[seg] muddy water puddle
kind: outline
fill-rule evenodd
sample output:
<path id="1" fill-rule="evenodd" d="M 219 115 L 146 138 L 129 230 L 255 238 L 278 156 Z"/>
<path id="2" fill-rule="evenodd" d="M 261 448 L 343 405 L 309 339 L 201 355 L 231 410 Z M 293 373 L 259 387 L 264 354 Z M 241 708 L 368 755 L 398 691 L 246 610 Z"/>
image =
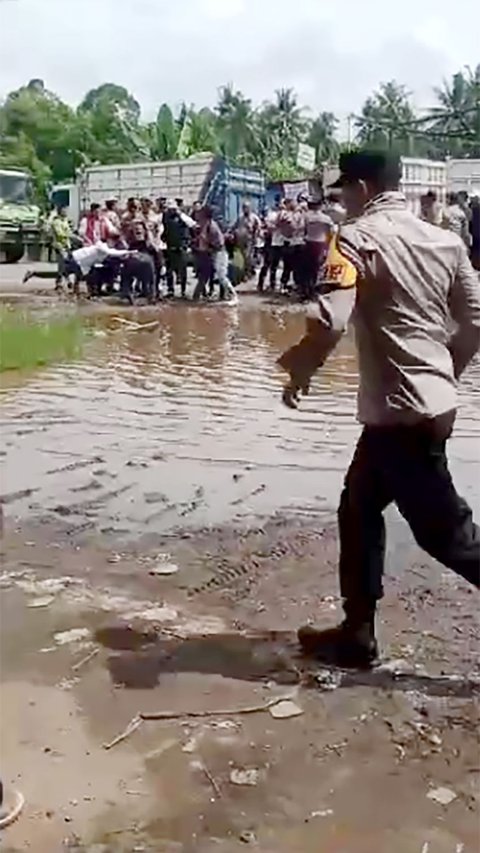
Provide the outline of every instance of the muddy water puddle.
<path id="1" fill-rule="evenodd" d="M 124 537 L 191 524 L 198 526 L 287 510 L 291 514 L 332 514 L 358 429 L 355 419 L 356 363 L 353 340 L 346 338 L 318 377 L 300 412 L 289 412 L 278 399 L 283 376 L 274 363 L 279 354 L 302 334 L 303 313 L 274 306 L 267 307 L 248 300 L 238 311 L 214 306 L 205 310 L 172 304 L 154 312 L 140 311 L 128 319 L 146 324 L 158 319 L 161 324 L 138 331 L 119 322 L 113 311 L 88 319 L 95 324 L 95 338 L 80 362 L 52 367 L 17 385 L 10 377 L 2 393 L 1 426 L 3 443 L 2 486 L 7 515 L 23 518 L 30 515 L 61 518 L 75 531 L 92 530 Z M 461 385 L 462 408 L 451 448 L 452 465 L 458 481 L 468 498 L 478 505 L 480 415 L 479 366 L 475 366 Z"/>

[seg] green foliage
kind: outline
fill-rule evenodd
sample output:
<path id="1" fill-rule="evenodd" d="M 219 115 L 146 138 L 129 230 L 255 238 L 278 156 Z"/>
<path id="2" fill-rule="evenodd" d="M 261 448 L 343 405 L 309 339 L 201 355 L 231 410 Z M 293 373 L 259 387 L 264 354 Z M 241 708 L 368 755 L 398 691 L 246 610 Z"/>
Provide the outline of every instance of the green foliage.
<path id="1" fill-rule="evenodd" d="M 337 140 L 338 121 L 332 112 L 321 112 L 312 119 L 300 104 L 294 91 L 288 88 L 277 90 L 273 99 L 255 107 L 249 98 L 229 84 L 220 88 L 215 109 L 196 109 L 183 103 L 176 116 L 166 102 L 160 106 L 155 122 L 141 122 L 140 105 L 128 90 L 113 83 L 106 83 L 88 92 L 76 111 L 46 89 L 41 80 L 35 79 L 7 96 L 0 108 L 0 167 L 16 166 L 31 170 L 40 199 L 46 198 L 49 183 L 74 179 L 75 172 L 84 165 L 172 159 L 206 151 L 223 155 L 234 164 L 259 167 L 274 180 L 300 177 L 296 159 L 299 141 L 314 146 L 317 165 L 336 160 L 343 144 Z M 475 70 L 465 69 L 435 90 L 436 106 L 422 116 L 417 116 L 405 88 L 394 81 L 384 83 L 365 102 L 359 116 L 354 118 L 356 144 L 396 148 L 403 155 L 439 157 L 480 156 L 480 64 Z"/>
<path id="2" fill-rule="evenodd" d="M 394 148 L 404 155 L 432 157 L 440 159 L 448 157 L 480 157 L 480 65 L 473 71 L 469 68 L 452 76 L 451 82 L 444 81 L 442 87 L 433 89 L 438 103 L 422 116 L 417 116 L 409 100 L 409 96 L 404 87 L 393 81 L 381 85 L 378 91 L 366 101 L 355 123 L 358 130 L 357 139 L 361 144 Z"/>
<path id="3" fill-rule="evenodd" d="M 0 372 L 11 370 L 30 369 L 58 361 L 75 359 L 80 355 L 85 332 L 78 317 L 52 319 L 42 323 L 27 312 L 3 307 L 0 311 Z"/>
<path id="4" fill-rule="evenodd" d="M 181 130 L 179 136 L 175 156 L 180 159 L 202 152 L 216 152 L 219 146 L 216 134 L 215 120 L 215 116 L 207 107 L 197 112 L 192 107 L 187 113 Z"/>
<path id="5" fill-rule="evenodd" d="M 415 120 L 415 115 L 409 100 L 409 95 L 404 86 L 398 84 L 394 81 L 381 84 L 377 92 L 367 99 L 356 122 L 358 130 L 357 139 L 360 144 L 381 148 L 395 146 L 401 153 L 410 155 L 414 154 L 414 146 L 410 128 Z"/>
<path id="6" fill-rule="evenodd" d="M 167 160 L 175 158 L 180 134 L 180 129 L 168 104 L 163 103 L 159 109 L 156 120 L 153 124 L 149 125 L 149 136 L 150 152 L 153 159 L 160 160 Z"/>
<path id="7" fill-rule="evenodd" d="M 336 137 L 338 125 L 338 120 L 332 112 L 321 112 L 313 121 L 310 125 L 306 142 L 315 149 L 316 155 L 316 163 L 320 164 L 324 162 L 333 162 L 337 159 L 339 152 L 339 144 Z"/>
<path id="8" fill-rule="evenodd" d="M 435 89 L 438 105 L 431 112 L 431 120 L 430 129 L 433 135 L 434 143 L 440 156 L 463 157 L 461 156 L 480 157 L 480 63 L 475 70 L 467 68 L 464 73 L 460 72 L 454 75 L 451 82 L 444 81 L 442 87 Z"/>

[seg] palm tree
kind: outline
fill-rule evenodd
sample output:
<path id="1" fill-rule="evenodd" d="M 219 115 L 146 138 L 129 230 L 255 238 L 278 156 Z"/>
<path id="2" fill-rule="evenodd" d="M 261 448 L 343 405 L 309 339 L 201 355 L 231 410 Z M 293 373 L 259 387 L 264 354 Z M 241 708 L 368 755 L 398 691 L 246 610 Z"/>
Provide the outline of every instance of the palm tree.
<path id="1" fill-rule="evenodd" d="M 338 121 L 333 113 L 323 111 L 311 123 L 307 138 L 307 143 L 315 149 L 316 155 L 316 164 L 319 165 L 324 162 L 329 162 L 334 161 L 338 158 L 339 144 L 335 137 L 336 132 L 338 125 Z"/>
<path id="2" fill-rule="evenodd" d="M 222 153 L 228 158 L 235 162 L 241 162 L 248 154 L 253 145 L 254 133 L 254 113 L 252 107 L 251 100 L 244 97 L 243 92 L 235 91 L 231 83 L 219 89 L 219 98 L 216 109 L 217 119 L 217 130 Z"/>
<path id="3" fill-rule="evenodd" d="M 378 91 L 368 98 L 365 102 L 360 115 L 355 122 L 358 129 L 357 140 L 362 144 L 378 147 L 395 147 L 401 154 L 414 154 L 414 147 L 413 134 L 415 122 L 415 114 L 409 100 L 409 94 L 403 85 L 391 81 L 381 84 Z"/>
<path id="4" fill-rule="evenodd" d="M 461 72 L 454 74 L 451 83 L 444 81 L 442 86 L 434 89 L 438 104 L 430 112 L 429 132 L 439 138 L 444 154 L 452 156 L 479 156 L 480 152 L 480 64 L 474 70 L 467 68 L 465 73 Z"/>
<path id="5" fill-rule="evenodd" d="M 277 130 L 280 136 L 282 153 L 285 158 L 295 159 L 299 142 L 303 138 L 306 128 L 306 121 L 303 115 L 303 108 L 298 107 L 298 100 L 296 94 L 292 88 L 283 88 L 275 91 L 276 101 L 273 105 L 273 115 Z"/>

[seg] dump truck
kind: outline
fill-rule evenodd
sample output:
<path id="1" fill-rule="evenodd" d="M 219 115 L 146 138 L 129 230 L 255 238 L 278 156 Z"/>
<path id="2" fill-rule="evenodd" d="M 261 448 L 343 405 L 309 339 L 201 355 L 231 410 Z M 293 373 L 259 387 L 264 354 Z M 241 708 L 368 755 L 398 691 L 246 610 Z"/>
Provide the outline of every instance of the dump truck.
<path id="1" fill-rule="evenodd" d="M 160 198 L 182 199 L 187 207 L 198 201 L 212 206 L 216 217 L 226 226 L 232 225 L 237 219 L 244 201 L 249 200 L 254 210 L 260 211 L 264 206 L 265 184 L 261 171 L 228 165 L 225 160 L 210 153 L 204 153 L 180 160 L 97 166 L 87 167 L 78 174 L 74 185 L 60 185 L 54 188 L 52 195 L 52 203 L 61 203 L 67 210 L 73 224 L 77 224 L 82 211 L 86 211 L 92 203 L 104 204 L 106 200 L 116 198 L 123 207 L 129 197 L 146 197 L 156 200 Z"/>
<path id="2" fill-rule="evenodd" d="M 453 159 L 447 160 L 447 184 L 449 192 L 465 192 L 469 195 L 480 195 L 480 159 L 466 158 L 461 159 Z"/>
<path id="3" fill-rule="evenodd" d="M 444 203 L 446 198 L 447 184 L 447 168 L 445 162 L 421 158 L 401 157 L 402 167 L 402 176 L 400 188 L 405 195 L 409 209 L 416 214 L 420 214 L 420 207 L 421 197 L 429 191 L 435 192 L 439 202 Z M 324 166 L 323 175 L 324 190 L 328 193 L 328 187 L 339 177 L 339 170 L 337 166 Z"/>
<path id="4" fill-rule="evenodd" d="M 17 263 L 25 253 L 32 259 L 39 257 L 41 236 L 41 215 L 40 208 L 33 202 L 33 188 L 31 176 L 27 171 L 16 169 L 0 169 L 0 261 L 10 263 Z"/>

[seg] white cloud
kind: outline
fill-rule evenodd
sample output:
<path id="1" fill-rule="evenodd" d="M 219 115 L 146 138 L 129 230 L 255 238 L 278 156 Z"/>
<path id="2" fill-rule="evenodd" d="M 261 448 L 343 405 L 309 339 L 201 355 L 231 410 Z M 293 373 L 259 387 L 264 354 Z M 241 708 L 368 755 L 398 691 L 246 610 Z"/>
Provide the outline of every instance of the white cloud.
<path id="1" fill-rule="evenodd" d="M 146 115 L 153 115 L 161 101 L 214 104 L 219 86 L 230 81 L 257 102 L 269 97 L 276 88 L 291 85 L 313 110 L 331 109 L 343 115 L 358 110 L 366 96 L 383 80 L 396 79 L 406 84 L 421 107 L 432 101 L 431 88 L 460 67 L 480 61 L 477 38 L 480 27 L 480 13 L 474 0 L 457 0 L 453 5 L 444 0 L 405 0 L 393 11 L 381 0 L 348 0 L 326 4 L 318 0 L 188 0 L 176 3 L 169 0 L 16 0 L 0 3 L 1 52 L 0 87 L 1 96 L 33 77 L 39 77 L 63 98 L 75 104 L 89 88 L 111 80 L 127 86 L 141 103 Z"/>

